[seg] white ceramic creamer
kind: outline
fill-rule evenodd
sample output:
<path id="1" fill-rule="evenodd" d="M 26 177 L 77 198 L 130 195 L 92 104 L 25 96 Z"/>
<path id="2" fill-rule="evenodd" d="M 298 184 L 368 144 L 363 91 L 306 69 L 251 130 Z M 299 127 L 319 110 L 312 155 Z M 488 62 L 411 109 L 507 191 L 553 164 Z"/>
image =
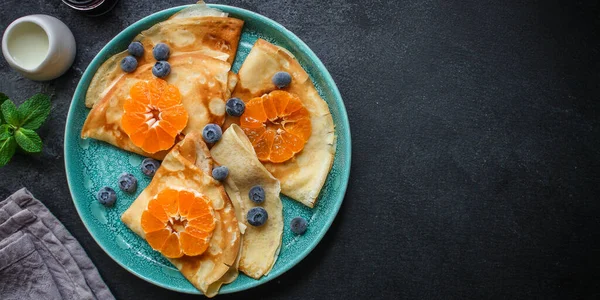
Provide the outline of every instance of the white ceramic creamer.
<path id="1" fill-rule="evenodd" d="M 51 16 L 39 14 L 37 15 L 31 15 L 20 18 L 11 23 L 5 31 L 2 40 L 2 49 L 3 55 L 10 66 L 27 78 L 34 80 L 41 81 L 50 80 L 58 77 L 67 71 L 74 61 L 76 50 L 75 40 L 71 31 L 63 22 Z"/>

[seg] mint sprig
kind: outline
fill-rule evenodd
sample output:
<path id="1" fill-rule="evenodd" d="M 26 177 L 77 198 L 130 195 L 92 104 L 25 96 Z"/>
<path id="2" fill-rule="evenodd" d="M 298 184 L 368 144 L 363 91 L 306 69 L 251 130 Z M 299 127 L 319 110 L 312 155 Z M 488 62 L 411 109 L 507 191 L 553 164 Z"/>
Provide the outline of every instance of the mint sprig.
<path id="1" fill-rule="evenodd" d="M 0 92 L 0 167 L 6 165 L 15 153 L 17 146 L 27 153 L 36 153 L 41 152 L 43 144 L 40 137 L 34 130 L 38 129 L 44 122 L 47 118 L 50 112 L 51 106 L 50 98 L 46 95 L 42 94 L 37 94 L 31 97 L 18 107 L 5 95 Z"/>

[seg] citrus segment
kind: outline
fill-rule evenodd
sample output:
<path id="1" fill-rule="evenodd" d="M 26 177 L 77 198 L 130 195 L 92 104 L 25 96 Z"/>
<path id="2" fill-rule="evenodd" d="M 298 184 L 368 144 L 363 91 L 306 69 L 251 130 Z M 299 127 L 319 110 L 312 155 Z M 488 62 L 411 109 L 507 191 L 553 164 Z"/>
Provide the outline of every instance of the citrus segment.
<path id="1" fill-rule="evenodd" d="M 240 118 L 240 126 L 244 131 L 252 144 L 258 158 L 262 161 L 269 161 L 275 163 L 279 163 L 287 161 L 303 149 L 312 132 L 310 114 L 296 95 L 285 91 L 277 90 L 259 97 L 254 98 L 247 102 L 245 112 Z"/>
<path id="2" fill-rule="evenodd" d="M 301 120 L 306 120 L 310 119 L 310 117 L 308 112 L 309 111 L 300 109 L 301 110 L 297 110 L 289 114 L 286 118 L 286 120 L 289 122 L 287 123 L 295 122 Z"/>
<path id="3" fill-rule="evenodd" d="M 302 150 L 303 146 L 303 144 L 302 139 L 292 134 L 285 131 L 281 133 L 281 135 L 284 142 L 289 149 L 294 152 L 298 152 Z"/>
<path id="4" fill-rule="evenodd" d="M 170 217 L 166 214 L 161 204 L 160 204 L 156 201 L 152 201 L 148 203 L 148 208 L 149 214 L 150 214 L 156 218 L 164 224 L 168 221 Z"/>
<path id="5" fill-rule="evenodd" d="M 278 115 L 282 115 L 284 112 L 284 111 L 288 104 L 291 97 L 289 97 L 286 95 L 281 94 L 277 91 L 271 92 L 276 94 L 273 95 L 279 95 L 278 100 L 279 101 L 274 101 L 274 106 L 275 104 L 276 110 Z"/>
<path id="6" fill-rule="evenodd" d="M 151 104 L 151 100 L 149 90 L 148 83 L 144 81 L 142 81 L 133 85 L 130 90 L 130 97 L 136 99 L 136 102 L 142 104 Z M 124 104 L 127 105 L 127 103 Z"/>
<path id="7" fill-rule="evenodd" d="M 146 121 L 146 117 L 142 114 L 138 113 L 132 113 L 123 116 L 121 121 L 122 123 L 122 127 L 125 132 L 136 132 L 141 129 L 146 130 L 148 125 L 144 124 Z M 130 137 L 133 141 L 134 138 L 141 137 L 141 135 L 135 135 L 135 134 Z"/>
<path id="8" fill-rule="evenodd" d="M 188 217 L 187 216 L 188 212 L 191 206 L 193 205 L 195 196 L 194 193 L 183 190 L 179 192 L 179 212 L 180 216 Z"/>
<path id="9" fill-rule="evenodd" d="M 195 200 L 191 207 L 190 207 L 186 216 L 183 216 L 190 220 L 197 219 L 195 218 L 203 217 L 207 215 L 212 217 L 211 210 L 212 208 L 208 206 L 202 205 L 198 205 L 195 203 L 199 200 Z"/>
<path id="10" fill-rule="evenodd" d="M 256 153 L 259 160 L 264 161 L 269 160 L 271 151 L 271 146 L 272 148 L 274 138 L 276 134 L 273 130 L 266 130 L 264 134 L 260 137 L 254 141 L 251 140 Z"/>
<path id="11" fill-rule="evenodd" d="M 153 249 L 162 249 L 162 248 L 170 234 L 170 231 L 166 229 L 159 229 L 161 230 L 146 233 L 146 239 Z"/>
<path id="12" fill-rule="evenodd" d="M 187 113 L 186 109 L 182 106 L 176 105 L 163 109 L 159 117 L 169 126 L 175 130 L 174 134 L 178 134 L 179 128 L 185 128 L 187 121 Z M 166 129 L 168 127 L 162 126 Z"/>
<path id="13" fill-rule="evenodd" d="M 212 215 L 208 214 L 188 221 L 188 225 L 192 227 L 189 229 L 200 228 L 210 230 L 214 229 L 215 223 L 213 218 Z"/>
<path id="14" fill-rule="evenodd" d="M 197 237 L 187 232 L 182 232 L 180 238 L 180 242 L 182 247 L 186 249 L 186 255 L 191 256 L 195 256 L 204 253 L 207 249 L 209 245 L 208 241 L 207 236 L 203 237 Z"/>
<path id="15" fill-rule="evenodd" d="M 177 234 L 171 233 L 165 242 L 162 248 L 161 249 L 161 253 L 165 256 L 171 258 L 177 258 L 183 256 L 183 254 L 182 250 L 180 246 L 180 242 L 179 235 Z"/>
<path id="16" fill-rule="evenodd" d="M 174 189 L 165 189 L 160 192 L 157 196 L 156 201 L 163 209 L 167 216 L 171 217 L 178 213 L 179 205 L 179 200 L 178 202 L 179 191 Z"/>
<path id="17" fill-rule="evenodd" d="M 307 140 L 310 136 L 311 132 L 311 125 L 310 120 L 305 119 L 302 119 L 289 123 L 284 124 L 284 128 L 287 132 L 292 134 L 300 138 L 301 139 Z"/>
<path id="18" fill-rule="evenodd" d="M 273 144 L 271 148 L 270 159 L 273 162 L 281 162 L 286 160 L 290 157 L 293 156 L 294 152 L 292 151 L 291 147 L 289 147 L 287 142 L 285 141 L 281 135 L 279 135 L 274 138 Z"/>
<path id="19" fill-rule="evenodd" d="M 165 223 L 154 216 L 150 213 L 148 214 L 143 214 L 141 220 L 142 227 L 146 229 L 150 232 L 152 232 L 160 230 L 165 228 L 164 223 L 165 225 Z"/>
<path id="20" fill-rule="evenodd" d="M 160 151 L 159 142 L 157 142 L 158 137 L 156 131 L 157 130 L 149 130 L 144 137 L 142 142 L 141 144 L 141 148 L 145 150 L 146 152 L 150 153 L 154 153 Z"/>
<path id="21" fill-rule="evenodd" d="M 266 128 L 264 127 L 260 127 L 258 128 L 247 128 L 245 129 L 245 133 L 251 141 L 258 141 L 266 131 Z"/>
<path id="22" fill-rule="evenodd" d="M 216 225 L 215 215 L 209 199 L 202 195 L 190 190 L 181 190 L 168 188 L 158 193 L 148 204 L 147 209 L 142 213 L 141 224 L 147 240 L 151 247 L 169 258 L 177 258 L 184 255 L 193 256 L 202 254 L 208 248 L 211 237 Z"/>
<path id="23" fill-rule="evenodd" d="M 123 105 L 124 113 L 121 120 L 121 126 L 123 130 L 130 138 L 133 144 L 148 153 L 154 153 L 171 148 L 175 142 L 176 136 L 186 127 L 188 119 L 188 114 L 182 104 L 179 90 L 173 85 L 169 84 L 165 81 L 157 78 L 149 81 L 140 81 L 134 84 L 130 90 L 130 96 Z"/>
<path id="24" fill-rule="evenodd" d="M 157 148 L 155 152 L 165 149 L 169 149 L 173 144 L 170 139 L 174 136 L 173 135 L 165 130 L 165 128 L 161 126 L 162 127 L 157 127 L 156 126 L 155 131 L 157 138 L 155 141 L 155 145 L 157 145 L 158 149 Z M 167 124 L 163 124 L 163 126 L 165 125 Z"/>
<path id="25" fill-rule="evenodd" d="M 273 121 L 277 120 L 278 114 L 276 108 L 273 102 L 272 97 L 267 97 L 263 99 L 263 104 L 264 110 L 268 120 Z"/>
<path id="26" fill-rule="evenodd" d="M 267 120 L 267 116 L 265 112 L 264 108 L 262 104 L 262 100 L 256 101 L 251 101 L 246 104 L 245 110 L 240 119 L 240 124 L 245 128 L 258 128 L 263 126 L 263 123 Z M 263 99 L 261 98 L 254 98 L 256 99 Z"/>
<path id="27" fill-rule="evenodd" d="M 178 134 L 178 130 L 169 123 L 165 121 L 165 122 L 162 123 L 160 127 L 157 127 L 157 135 L 165 134 L 169 136 L 177 135 Z"/>
<path id="28" fill-rule="evenodd" d="M 195 237 L 199 239 L 207 239 L 210 235 L 205 231 L 200 230 L 193 226 L 189 226 L 185 233 Z"/>
<path id="29" fill-rule="evenodd" d="M 285 115 L 289 115 L 304 108 L 304 107 L 300 101 L 295 99 L 290 99 L 290 100 L 283 113 L 281 114 Z"/>

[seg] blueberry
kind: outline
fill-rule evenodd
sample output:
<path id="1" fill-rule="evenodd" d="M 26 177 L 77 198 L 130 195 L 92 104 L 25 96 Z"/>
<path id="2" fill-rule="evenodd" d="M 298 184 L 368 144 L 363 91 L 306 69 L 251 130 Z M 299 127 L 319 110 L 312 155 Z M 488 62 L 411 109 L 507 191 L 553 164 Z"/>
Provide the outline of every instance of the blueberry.
<path id="1" fill-rule="evenodd" d="M 108 187 L 104 187 L 98 191 L 97 196 L 97 200 L 102 204 L 106 206 L 113 206 L 117 198 L 116 193 L 112 188 Z"/>
<path id="2" fill-rule="evenodd" d="M 263 203 L 265 200 L 265 192 L 263 188 L 259 185 L 256 185 L 251 188 L 249 192 L 249 196 L 250 200 L 258 204 Z"/>
<path id="3" fill-rule="evenodd" d="M 291 75 L 287 72 L 276 72 L 272 78 L 272 80 L 273 84 L 280 88 L 280 89 L 286 87 L 291 83 L 292 79 Z"/>
<path id="4" fill-rule="evenodd" d="M 133 42 L 128 46 L 128 50 L 129 54 L 135 57 L 141 57 L 144 53 L 144 49 L 143 45 L 139 42 Z"/>
<path id="5" fill-rule="evenodd" d="M 128 173 L 124 173 L 122 174 L 121 174 L 118 180 L 118 184 L 120 189 L 125 192 L 129 193 L 133 193 L 136 191 L 137 187 L 137 180 L 132 174 Z"/>
<path id="6" fill-rule="evenodd" d="M 170 54 L 170 51 L 169 46 L 163 43 L 159 43 L 153 47 L 153 55 L 156 60 L 160 61 L 164 61 L 168 59 Z"/>
<path id="7" fill-rule="evenodd" d="M 225 180 L 225 179 L 228 175 L 229 170 L 228 169 L 226 166 L 221 166 L 213 168 L 212 173 L 213 178 L 216 180 L 221 181 Z"/>
<path id="8" fill-rule="evenodd" d="M 251 209 L 250 209 L 247 214 L 247 220 L 250 225 L 255 226 L 261 226 L 266 223 L 266 222 L 268 218 L 268 214 L 266 210 L 264 208 L 260 207 L 255 207 Z"/>
<path id="9" fill-rule="evenodd" d="M 122 70 L 127 73 L 130 73 L 135 71 L 137 67 L 138 63 L 135 57 L 134 57 L 130 55 L 123 58 L 120 64 Z"/>
<path id="10" fill-rule="evenodd" d="M 207 124 L 204 128 L 202 134 L 205 142 L 208 143 L 214 143 L 220 140 L 222 136 L 222 130 L 219 125 L 213 124 Z"/>
<path id="11" fill-rule="evenodd" d="M 152 72 L 154 76 L 161 78 L 165 77 L 170 74 L 171 69 L 170 65 L 168 62 L 164 61 L 160 61 L 156 62 L 152 69 Z"/>
<path id="12" fill-rule="evenodd" d="M 241 99 L 237 98 L 230 98 L 226 103 L 226 110 L 227 114 L 231 116 L 238 117 L 242 115 L 244 113 L 245 109 L 245 105 L 243 101 Z"/>
<path id="13" fill-rule="evenodd" d="M 302 217 L 296 217 L 291 220 L 290 225 L 291 231 L 296 234 L 300 235 L 306 232 L 307 226 L 308 225 L 306 220 Z"/>
<path id="14" fill-rule="evenodd" d="M 160 165 L 160 162 L 154 159 L 150 158 L 147 158 L 143 160 L 140 168 L 141 168 L 142 173 L 146 175 L 146 176 L 153 177 Z"/>

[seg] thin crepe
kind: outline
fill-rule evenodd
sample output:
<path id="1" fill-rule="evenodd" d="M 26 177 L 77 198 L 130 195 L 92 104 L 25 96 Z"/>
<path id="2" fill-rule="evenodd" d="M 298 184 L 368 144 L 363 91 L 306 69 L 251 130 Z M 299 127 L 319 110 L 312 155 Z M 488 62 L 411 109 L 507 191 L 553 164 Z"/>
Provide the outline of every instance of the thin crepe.
<path id="1" fill-rule="evenodd" d="M 210 297 L 216 295 L 221 285 L 232 281 L 238 276 L 235 267 L 241 243 L 241 235 L 233 206 L 222 184 L 211 177 L 207 173 L 212 167 L 212 159 L 206 146 L 203 142 L 200 134 L 194 132 L 187 135 L 184 140 L 174 147 L 167 155 L 149 185 L 123 214 L 121 219 L 130 229 L 143 238 L 145 237 L 141 224 L 141 217 L 150 200 L 164 188 L 185 188 L 194 190 L 207 196 L 211 201 L 217 220 L 216 226 L 208 249 L 204 254 L 192 257 L 186 256 L 174 259 L 169 259 L 194 286 Z"/>
<path id="2" fill-rule="evenodd" d="M 176 14 L 171 19 L 158 23 L 135 37 L 133 41 L 140 41 L 144 47 L 144 55 L 138 59 L 138 67 L 148 64 L 153 65 L 157 61 L 153 58 L 152 49 L 158 43 L 165 43 L 169 46 L 171 55 L 174 56 L 186 53 L 200 53 L 226 62 L 231 66 L 235 57 L 244 21 L 234 18 L 211 16 L 194 16 L 182 18 Z M 113 56 L 103 63 L 94 76 L 91 82 L 86 95 L 86 106 L 90 108 L 102 100 L 114 84 L 122 77 L 128 75 L 120 69 L 120 61 L 129 54 L 126 50 Z M 192 7 L 202 6 L 198 4 Z"/>
<path id="3" fill-rule="evenodd" d="M 239 270 L 251 277 L 257 279 L 269 273 L 276 261 L 282 241 L 283 223 L 283 214 L 280 196 L 280 182 L 268 172 L 257 158 L 250 142 L 240 127 L 234 124 L 224 132 L 222 139 L 212 147 L 211 154 L 217 163 L 229 167 L 229 174 L 225 182 L 225 188 L 234 205 L 238 219 L 243 225 L 244 230 L 239 263 Z M 268 212 L 268 221 L 258 228 L 248 224 L 246 216 L 249 210 L 257 205 L 262 207 Z M 249 190 L 256 185 L 261 185 L 265 191 L 266 199 L 262 204 L 256 204 L 248 198 Z"/>
<path id="4" fill-rule="evenodd" d="M 309 76 L 292 54 L 285 49 L 274 45 L 260 38 L 255 44 L 238 72 L 239 79 L 232 96 L 240 98 L 246 102 L 255 97 L 259 97 L 276 89 L 270 78 L 277 72 L 286 71 L 292 75 L 292 83 L 284 90 L 298 95 L 310 114 L 312 133 L 303 150 L 288 161 L 281 163 L 263 163 L 267 170 L 281 182 L 282 193 L 308 206 L 313 207 L 331 169 L 335 152 L 335 133 L 333 121 L 327 104 L 319 95 Z M 234 119 L 227 122 L 238 122 Z"/>
<path id="5" fill-rule="evenodd" d="M 230 96 L 232 84 L 229 80 L 236 77 L 229 74 L 230 65 L 223 61 L 198 53 L 173 55 L 169 60 L 172 70 L 170 75 L 165 78 L 167 82 L 176 86 L 181 94 L 182 103 L 189 115 L 187 127 L 183 130 L 184 134 L 194 131 L 201 131 L 204 126 L 209 123 L 221 124 L 225 117 L 225 102 Z M 139 67 L 135 72 L 122 77 L 117 81 L 100 102 L 95 105 L 87 117 L 82 130 L 81 138 L 92 138 L 107 142 L 122 149 L 158 159 L 162 159 L 168 151 L 163 151 L 153 154 L 147 153 L 133 143 L 121 126 L 121 119 L 124 111 L 123 106 L 129 96 L 129 90 L 135 83 L 141 80 L 150 80 L 154 78 L 151 71 L 151 65 L 147 64 Z"/>
<path id="6" fill-rule="evenodd" d="M 225 103 L 237 81 L 237 76 L 230 71 L 236 53 L 243 24 L 242 20 L 220 16 L 200 15 L 207 12 L 214 14 L 215 9 L 209 9 L 203 4 L 197 4 L 165 21 L 157 24 L 139 34 L 134 40 L 143 43 L 145 52 L 138 60 L 138 67 L 134 73 L 126 73 L 120 69 L 120 61 L 128 55 L 127 50 L 110 58 L 99 68 L 91 82 L 86 95 L 86 106 L 92 107 L 81 133 L 81 138 L 92 138 L 107 142 L 122 149 L 162 160 L 168 151 L 163 151 L 151 154 L 134 145 L 122 128 L 120 123 L 123 112 L 123 104 L 128 97 L 131 86 L 139 81 L 153 79 L 152 68 L 156 61 L 153 57 L 152 50 L 157 43 L 165 43 L 169 45 L 171 55 L 168 61 L 171 66 L 171 73 L 164 79 L 181 91 L 183 105 L 188 112 L 189 118 L 187 127 L 183 130 L 183 134 L 193 131 L 200 131 L 207 123 L 223 124 L 225 117 Z"/>

